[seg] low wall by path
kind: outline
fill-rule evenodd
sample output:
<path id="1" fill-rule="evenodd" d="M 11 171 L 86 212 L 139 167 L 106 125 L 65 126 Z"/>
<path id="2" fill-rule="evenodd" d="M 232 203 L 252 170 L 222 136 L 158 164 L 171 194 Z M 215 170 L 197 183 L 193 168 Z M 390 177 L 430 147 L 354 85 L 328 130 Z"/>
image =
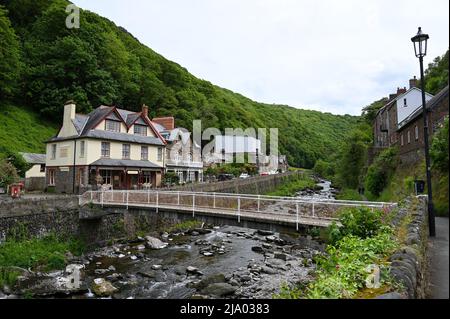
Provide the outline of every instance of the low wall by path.
<path id="1" fill-rule="evenodd" d="M 168 190 L 183 191 L 208 192 L 227 193 L 254 194 L 264 194 L 276 190 L 281 185 L 307 173 L 300 171 L 291 171 L 284 173 L 265 176 L 258 176 L 245 179 L 236 179 L 220 182 L 187 184 L 182 186 L 177 186 L 169 188 Z"/>
<path id="2" fill-rule="evenodd" d="M 416 299 L 421 299 L 426 298 L 429 280 L 428 259 L 427 255 L 428 239 L 428 221 L 427 196 L 418 196 L 405 199 L 393 221 L 394 225 L 401 229 L 402 234 L 400 239 L 402 246 L 388 259 L 391 263 L 390 268 L 390 275 L 399 283 L 403 286 L 398 291 L 377 297 L 380 299 L 399 299 L 403 298 Z"/>

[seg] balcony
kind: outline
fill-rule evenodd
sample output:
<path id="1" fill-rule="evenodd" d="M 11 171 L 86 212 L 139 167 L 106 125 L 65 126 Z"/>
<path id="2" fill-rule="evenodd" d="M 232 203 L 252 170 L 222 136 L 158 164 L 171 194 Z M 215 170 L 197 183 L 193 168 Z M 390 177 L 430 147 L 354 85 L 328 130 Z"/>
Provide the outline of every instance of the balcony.
<path id="1" fill-rule="evenodd" d="M 166 163 L 166 165 L 171 166 L 187 167 L 196 168 L 203 168 L 203 162 L 197 162 L 186 160 L 180 160 L 168 159 Z"/>

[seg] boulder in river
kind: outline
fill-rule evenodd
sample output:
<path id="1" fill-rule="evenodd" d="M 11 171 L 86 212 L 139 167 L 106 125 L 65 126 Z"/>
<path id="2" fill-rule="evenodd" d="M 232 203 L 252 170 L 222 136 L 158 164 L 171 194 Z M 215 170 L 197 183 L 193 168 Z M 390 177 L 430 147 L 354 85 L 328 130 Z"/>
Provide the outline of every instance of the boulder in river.
<path id="1" fill-rule="evenodd" d="M 193 285 L 192 286 L 197 289 L 201 290 L 206 288 L 208 286 L 215 283 L 225 283 L 226 281 L 225 275 L 221 273 L 217 273 L 217 274 L 210 275 L 206 277 L 197 283 Z"/>
<path id="2" fill-rule="evenodd" d="M 273 231 L 263 230 L 259 229 L 261 230 L 257 230 L 256 233 L 263 236 L 267 236 L 274 235 L 274 232 Z"/>
<path id="3" fill-rule="evenodd" d="M 92 287 L 92 291 L 98 296 L 102 297 L 106 297 L 110 296 L 119 290 L 115 287 L 108 281 L 103 278 L 96 278 Z"/>
<path id="4" fill-rule="evenodd" d="M 203 289 L 201 293 L 203 294 L 210 295 L 217 297 L 222 297 L 234 294 L 237 289 L 236 287 L 231 285 L 227 283 L 214 283 L 210 285 L 209 285 L 204 289 Z"/>
<path id="5" fill-rule="evenodd" d="M 149 236 L 146 236 L 145 238 L 147 242 L 146 243 L 147 247 L 153 249 L 161 249 L 167 247 L 168 243 L 163 242 L 157 238 Z"/>
<path id="6" fill-rule="evenodd" d="M 264 251 L 265 250 L 261 247 L 259 246 L 255 246 L 250 249 L 253 251 L 259 253 L 263 253 Z"/>

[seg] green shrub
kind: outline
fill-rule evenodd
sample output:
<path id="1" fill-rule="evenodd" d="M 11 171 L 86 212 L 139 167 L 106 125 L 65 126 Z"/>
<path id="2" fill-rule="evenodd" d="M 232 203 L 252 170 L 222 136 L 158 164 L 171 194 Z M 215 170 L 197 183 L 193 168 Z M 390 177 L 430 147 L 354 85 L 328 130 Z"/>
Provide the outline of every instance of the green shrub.
<path id="1" fill-rule="evenodd" d="M 389 148 L 380 153 L 380 154 L 375 160 L 372 165 L 369 166 L 365 181 L 367 191 L 374 195 L 378 197 L 383 190 L 388 184 L 390 178 L 394 172 L 397 165 L 397 148 Z"/>

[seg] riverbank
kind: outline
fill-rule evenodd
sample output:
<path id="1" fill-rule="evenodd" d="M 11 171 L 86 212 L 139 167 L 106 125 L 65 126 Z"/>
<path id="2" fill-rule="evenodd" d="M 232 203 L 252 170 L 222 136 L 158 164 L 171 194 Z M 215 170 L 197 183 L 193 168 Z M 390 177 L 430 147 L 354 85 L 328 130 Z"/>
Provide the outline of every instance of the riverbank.
<path id="1" fill-rule="evenodd" d="M 10 298 L 102 298 L 228 298 L 235 299 L 258 298 L 271 298 L 273 294 L 279 293 L 280 287 L 287 283 L 308 282 L 312 279 L 310 275 L 315 268 L 314 257 L 323 251 L 323 244 L 309 236 L 301 236 L 297 234 L 282 234 L 266 231 L 226 226 L 222 228 L 203 225 L 203 227 L 182 231 L 177 230 L 171 233 L 164 232 L 156 235 L 115 242 L 80 256 L 69 259 L 67 268 L 56 272 L 27 274 L 18 278 L 18 283 L 8 291 Z M 80 270 L 80 285 L 76 287 L 64 284 L 69 282 L 75 268 Z"/>

